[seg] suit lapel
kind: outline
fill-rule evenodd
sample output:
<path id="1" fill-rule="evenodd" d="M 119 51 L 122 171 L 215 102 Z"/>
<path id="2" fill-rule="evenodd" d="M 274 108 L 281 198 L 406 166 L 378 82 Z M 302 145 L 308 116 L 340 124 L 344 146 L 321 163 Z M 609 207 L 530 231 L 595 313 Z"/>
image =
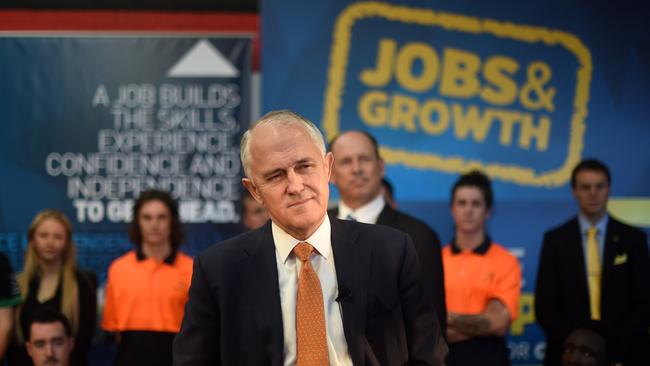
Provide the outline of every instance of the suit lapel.
<path id="1" fill-rule="evenodd" d="M 568 261 L 567 266 L 572 267 L 576 262 L 581 264 L 575 268 L 576 274 L 577 288 L 574 289 L 579 296 L 579 301 L 577 305 L 580 307 L 580 311 L 588 317 L 589 319 L 591 310 L 590 309 L 589 294 L 585 257 L 583 246 L 583 238 L 580 230 L 580 226 L 577 217 L 572 220 L 566 244 L 567 244 L 567 251 L 570 251 L 567 257 Z"/>
<path id="2" fill-rule="evenodd" d="M 601 280 L 601 315 L 605 315 L 606 307 L 607 307 L 604 300 L 608 298 L 608 284 L 611 276 L 611 272 L 614 267 L 614 259 L 617 254 L 620 254 L 620 235 L 616 221 L 610 217 L 606 229 L 603 253 Z"/>
<path id="3" fill-rule="evenodd" d="M 371 245 L 358 241 L 359 234 L 357 224 L 331 218 L 331 238 L 336 270 L 339 293 L 347 292 L 347 296 L 340 300 L 345 337 L 353 364 L 358 365 L 364 364 L 364 351 L 366 342 L 364 333 L 366 316 L 367 286 L 371 254 Z"/>
<path id="4" fill-rule="evenodd" d="M 386 225 L 390 225 L 396 218 L 397 217 L 397 213 L 390 205 L 386 204 L 385 203 L 384 207 L 380 213 L 380 215 L 378 216 L 376 224 Z"/>
<path id="5" fill-rule="evenodd" d="M 267 348 L 273 365 L 279 365 L 283 364 L 283 353 L 284 341 L 282 317 L 275 250 L 272 235 L 270 221 L 260 230 L 260 234 L 255 242 L 251 243 L 246 249 L 251 257 L 251 266 L 252 280 L 249 285 L 256 290 L 252 297 L 255 304 L 256 320 L 261 332 L 268 336 Z"/>

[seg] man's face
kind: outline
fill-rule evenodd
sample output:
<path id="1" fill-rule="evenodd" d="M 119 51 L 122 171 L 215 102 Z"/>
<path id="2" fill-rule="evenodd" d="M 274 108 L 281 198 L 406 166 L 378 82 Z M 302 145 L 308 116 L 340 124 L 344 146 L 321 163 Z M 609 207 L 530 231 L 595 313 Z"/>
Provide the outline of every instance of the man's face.
<path id="1" fill-rule="evenodd" d="M 68 366 L 71 353 L 74 347 L 74 339 L 66 335 L 63 325 L 59 322 L 49 323 L 35 323 L 31 324 L 30 341 L 26 342 L 27 351 L 32 359 L 35 366 Z"/>
<path id="2" fill-rule="evenodd" d="M 581 170 L 576 175 L 576 181 L 573 193 L 579 206 L 581 213 L 589 219 L 598 220 L 606 213 L 608 197 L 609 197 L 609 186 L 606 175 L 602 172 L 594 170 Z"/>
<path id="3" fill-rule="evenodd" d="M 329 194 L 328 182 L 333 158 L 329 153 L 324 157 L 320 150 L 304 129 L 299 126 L 263 125 L 252 129 L 250 144 L 250 167 L 251 177 L 242 179 L 243 183 L 255 199 L 266 207 L 274 223 L 296 238 L 302 240 L 311 235 L 322 222 L 325 216 Z"/>
<path id="4" fill-rule="evenodd" d="M 587 329 L 580 329 L 573 332 L 566 340 L 564 350 L 562 357 L 562 366 L 606 366 L 605 344 L 604 340 L 597 334 Z"/>
<path id="5" fill-rule="evenodd" d="M 478 187 L 470 186 L 461 186 L 454 192 L 451 208 L 451 213 L 455 224 L 456 230 L 466 233 L 475 233 L 484 229 L 484 226 L 491 212 L 487 208 L 484 196 L 482 192 Z"/>
<path id="6" fill-rule="evenodd" d="M 249 196 L 243 200 L 243 215 L 242 222 L 248 229 L 253 230 L 258 228 L 262 226 L 267 222 L 269 218 L 269 214 L 267 210 L 264 205 L 258 202 L 253 198 Z"/>
<path id="7" fill-rule="evenodd" d="M 363 134 L 355 131 L 351 131 L 338 136 L 331 148 L 334 158 L 332 181 L 338 188 L 343 202 L 354 209 L 364 205 L 376 198 L 381 193 L 381 183 L 384 173 L 384 162 L 376 156 L 372 142 Z"/>
<path id="8" fill-rule="evenodd" d="M 159 200 L 152 200 L 144 203 L 141 208 L 137 217 L 142 237 L 143 244 L 154 245 L 164 245 L 170 243 L 171 223 L 171 212 L 163 202 Z"/>

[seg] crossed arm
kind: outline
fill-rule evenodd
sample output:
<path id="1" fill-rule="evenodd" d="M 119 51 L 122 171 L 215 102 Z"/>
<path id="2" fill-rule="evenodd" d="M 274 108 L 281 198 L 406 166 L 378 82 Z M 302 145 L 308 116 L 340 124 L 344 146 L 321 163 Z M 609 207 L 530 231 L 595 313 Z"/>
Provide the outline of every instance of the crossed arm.
<path id="1" fill-rule="evenodd" d="M 482 313 L 476 314 L 462 314 L 450 312 L 447 318 L 447 338 L 450 343 L 458 342 L 479 336 L 487 336 L 491 335 L 504 336 L 508 329 L 511 320 L 507 307 L 500 301 L 496 299 L 491 299 Z"/>

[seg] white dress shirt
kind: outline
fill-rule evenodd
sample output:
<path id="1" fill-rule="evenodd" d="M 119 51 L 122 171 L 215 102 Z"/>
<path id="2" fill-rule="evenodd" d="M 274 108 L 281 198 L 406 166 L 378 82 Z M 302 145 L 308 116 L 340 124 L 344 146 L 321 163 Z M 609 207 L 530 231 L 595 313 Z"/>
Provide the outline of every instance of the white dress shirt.
<path id="1" fill-rule="evenodd" d="M 349 219 L 348 215 L 357 221 L 368 224 L 375 224 L 385 205 L 385 201 L 383 195 L 379 194 L 375 199 L 355 210 L 352 209 L 341 200 L 339 201 L 338 218 L 344 220 Z"/>
<path id="2" fill-rule="evenodd" d="M 312 256 L 311 263 L 314 270 L 318 275 L 323 293 L 324 313 L 325 317 L 327 342 L 330 365 L 352 365 L 347 346 L 339 303 L 335 301 L 338 295 L 338 290 L 334 259 L 331 243 L 331 228 L 329 219 L 326 215 L 324 220 L 317 230 L 305 241 L 312 245 L 318 253 Z M 275 247 L 281 303 L 284 339 L 284 366 L 296 365 L 296 334 L 295 315 L 298 278 L 303 263 L 292 253 L 294 246 L 303 241 L 294 238 L 272 222 L 272 231 Z"/>

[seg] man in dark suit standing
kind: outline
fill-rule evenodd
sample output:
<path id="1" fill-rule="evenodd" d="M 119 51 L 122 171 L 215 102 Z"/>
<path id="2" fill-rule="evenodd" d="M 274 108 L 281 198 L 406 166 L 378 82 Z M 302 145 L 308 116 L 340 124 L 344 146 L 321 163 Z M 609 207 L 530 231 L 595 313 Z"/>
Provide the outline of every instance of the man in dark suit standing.
<path id="1" fill-rule="evenodd" d="M 421 271 L 420 281 L 426 294 L 427 300 L 433 302 L 443 334 L 446 334 L 446 312 L 443 269 L 442 265 L 440 241 L 436 233 L 423 222 L 396 210 L 387 203 L 382 193 L 382 180 L 384 176 L 384 163 L 379 154 L 377 140 L 366 131 L 348 131 L 334 138 L 330 144 L 330 150 L 335 157 L 332 172 L 332 181 L 338 189 L 340 194 L 339 206 L 329 211 L 330 216 L 373 224 L 389 226 L 409 234 L 413 241 L 419 258 Z"/>
<path id="2" fill-rule="evenodd" d="M 429 315 L 432 306 L 421 300 L 418 260 L 412 242 L 407 235 L 389 228 L 344 221 L 327 217 L 328 186 L 333 158 L 326 150 L 322 135 L 312 123 L 291 111 L 279 111 L 266 114 L 244 134 L 241 144 L 241 156 L 246 176 L 242 182 L 255 199 L 265 205 L 272 220 L 260 228 L 225 241 L 206 250 L 195 259 L 193 277 L 182 327 L 173 347 L 174 365 L 401 365 L 406 364 L 443 365 L 447 349 L 435 319 Z"/>
<path id="3" fill-rule="evenodd" d="M 547 347 L 544 365 L 559 365 L 563 344 L 571 328 L 590 319 L 601 320 L 614 342 L 612 346 L 613 356 L 625 366 L 650 364 L 647 347 L 650 312 L 650 268 L 646 235 L 641 231 L 618 221 L 606 213 L 611 179 L 609 169 L 599 160 L 584 160 L 574 168 L 571 181 L 573 193 L 579 207 L 578 216 L 545 234 L 538 268 L 535 303 L 537 320 L 546 334 Z"/>

